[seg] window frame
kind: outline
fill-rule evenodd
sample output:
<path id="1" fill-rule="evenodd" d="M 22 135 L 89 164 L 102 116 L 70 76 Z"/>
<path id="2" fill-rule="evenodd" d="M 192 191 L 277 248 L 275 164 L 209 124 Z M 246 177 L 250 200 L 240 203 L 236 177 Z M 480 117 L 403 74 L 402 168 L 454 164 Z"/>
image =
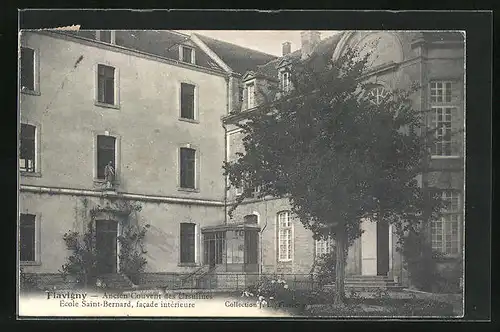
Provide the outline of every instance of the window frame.
<path id="1" fill-rule="evenodd" d="M 98 178 L 98 136 L 110 136 L 115 138 L 115 161 L 114 168 L 115 172 L 114 185 L 116 186 L 120 184 L 120 178 L 121 166 L 120 168 L 121 160 L 121 155 L 120 151 L 121 145 L 121 136 L 113 132 L 107 131 L 93 131 L 93 147 L 94 152 L 93 171 L 93 182 L 96 184 L 100 184 L 105 183 L 105 179 Z"/>
<path id="2" fill-rule="evenodd" d="M 325 239 L 316 239 L 315 242 L 315 257 L 318 258 L 322 256 L 323 255 L 331 253 L 334 248 L 335 239 L 331 236 L 329 236 Z M 325 252 L 321 253 L 318 252 L 318 248 L 321 243 L 321 248 L 325 247 Z"/>
<path id="3" fill-rule="evenodd" d="M 460 108 L 461 110 L 459 103 L 453 101 L 453 86 L 459 83 L 455 80 L 445 79 L 433 79 L 428 82 L 428 102 L 430 110 L 432 114 L 428 117 L 428 125 L 433 131 L 437 128 L 438 120 L 438 110 L 441 110 L 443 118 L 446 116 L 445 109 L 451 109 L 450 124 L 450 132 L 453 134 L 454 123 L 457 119 L 453 117 L 458 115 Z M 459 151 L 462 149 L 458 146 L 453 145 L 461 143 L 450 138 L 449 140 L 450 148 L 450 155 L 443 154 L 443 148 L 441 154 L 437 154 L 437 147 L 435 143 L 430 147 L 431 151 L 431 158 L 434 159 L 461 158 L 460 153 L 454 153 L 454 151 Z M 432 101 L 432 93 L 433 89 L 432 85 L 440 83 L 443 85 L 441 89 L 443 92 L 442 97 L 443 97 L 442 101 Z M 444 87 L 446 84 L 450 84 L 450 94 L 449 92 L 450 100 L 446 101 L 446 90 Z M 435 135 L 438 135 L 438 131 L 436 130 Z M 440 143 L 445 142 L 441 140 Z"/>
<path id="4" fill-rule="evenodd" d="M 179 97 L 178 102 L 179 114 L 178 112 L 179 120 L 182 121 L 193 123 L 199 123 L 198 100 L 198 92 L 199 88 L 198 85 L 190 81 L 181 81 L 178 86 L 179 92 L 178 90 Z M 193 86 L 193 119 L 183 117 L 182 114 L 182 86 L 185 85 L 189 85 Z"/>
<path id="5" fill-rule="evenodd" d="M 389 95 L 389 91 L 385 86 L 378 84 L 377 85 L 371 88 L 368 92 L 369 101 L 374 105 L 377 106 L 381 104 L 381 99 L 385 98 Z M 372 96 L 376 99 L 375 101 L 371 98 L 374 91 L 378 91 Z M 384 93 L 379 93 L 380 88 Z"/>
<path id="6" fill-rule="evenodd" d="M 27 211 L 21 212 L 18 215 L 17 246 L 18 248 L 17 253 L 20 266 L 36 266 L 41 265 L 41 221 L 42 215 L 39 213 L 35 213 L 25 210 Z M 20 246 L 21 241 L 20 239 L 21 233 L 21 229 L 20 225 L 21 221 L 21 215 L 34 215 L 34 261 L 21 261 Z"/>
<path id="7" fill-rule="evenodd" d="M 253 80 L 252 81 L 245 83 L 246 97 L 246 105 L 247 111 L 256 107 L 256 82 L 257 81 Z M 250 98 L 250 87 L 252 87 L 253 94 L 251 95 L 254 97 Z M 252 101 L 252 103 L 249 102 Z"/>
<path id="8" fill-rule="evenodd" d="M 276 217 L 278 234 L 278 244 L 277 248 L 278 260 L 280 262 L 292 262 L 294 254 L 294 237 L 293 226 L 291 212 L 292 211 L 286 210 L 277 213 Z M 282 240 L 282 230 L 285 231 L 286 236 L 285 240 L 286 252 L 286 257 L 282 256 L 281 248 Z M 282 226 L 280 215 L 287 214 L 287 219 L 286 226 Z"/>
<path id="9" fill-rule="evenodd" d="M 178 184 L 177 186 L 179 191 L 192 192 L 199 192 L 200 190 L 199 186 L 200 172 L 200 151 L 198 146 L 191 144 L 183 144 L 178 147 L 177 151 L 178 165 L 177 170 L 178 174 L 177 178 Z M 190 149 L 195 151 L 194 160 L 194 188 L 182 187 L 181 170 L 182 162 L 181 157 L 182 159 L 181 153 L 182 149 Z"/>
<path id="10" fill-rule="evenodd" d="M 184 45 L 179 45 L 179 61 L 183 63 L 186 63 L 194 65 L 196 63 L 195 48 L 190 46 Z M 184 49 L 188 49 L 191 50 L 191 57 L 190 62 L 188 62 L 184 61 Z"/>
<path id="11" fill-rule="evenodd" d="M 280 92 L 284 94 L 286 94 L 290 92 L 292 88 L 292 83 L 290 79 L 290 73 L 289 69 L 286 68 L 279 71 L 279 82 Z"/>
<path id="12" fill-rule="evenodd" d="M 41 148 L 41 125 L 37 123 L 31 121 L 27 121 L 21 120 L 19 125 L 18 138 L 18 156 L 17 160 L 18 164 L 18 170 L 21 176 L 30 177 L 41 177 L 41 152 L 40 154 Z M 21 148 L 21 128 L 23 124 L 26 125 L 33 126 L 35 129 L 35 140 L 34 155 L 35 153 L 34 160 L 35 164 L 34 171 L 32 172 L 21 170 L 20 164 L 21 154 L 20 152 Z"/>
<path id="13" fill-rule="evenodd" d="M 199 252 L 199 229 L 198 224 L 197 224 L 193 222 L 181 222 L 179 225 L 179 253 L 178 260 L 179 258 L 178 265 L 181 266 L 195 266 L 199 264 L 199 258 L 198 260 Z M 194 248 L 193 256 L 194 256 L 192 262 L 184 262 L 183 259 L 183 252 L 182 248 L 183 240 L 182 225 L 193 225 L 194 229 L 193 236 L 193 243 Z"/>
<path id="14" fill-rule="evenodd" d="M 443 208 L 439 220 L 433 220 L 430 225 L 431 241 L 431 245 L 432 249 L 441 253 L 445 257 L 457 257 L 461 255 L 462 243 L 461 237 L 462 235 L 462 222 L 463 218 L 462 207 L 462 193 L 458 190 L 448 189 L 440 190 L 442 199 L 446 201 L 446 195 L 449 195 L 451 202 L 455 197 L 456 201 L 456 210 Z M 447 252 L 447 243 L 446 236 L 451 235 L 450 243 L 457 242 L 457 252 Z M 447 228 L 446 224 L 451 224 L 456 222 L 456 237 L 453 239 L 453 226 L 450 225 L 449 231 L 452 233 L 447 233 Z M 441 235 L 440 246 L 435 246 L 435 242 L 438 242 L 434 239 L 437 235 Z M 453 216 L 457 219 L 455 221 L 446 219 Z M 440 229 L 440 234 L 435 234 L 434 229 Z M 435 227 L 436 224 L 440 224 L 440 228 Z"/>
<path id="15" fill-rule="evenodd" d="M 19 50 L 19 91 L 24 94 L 35 95 L 37 96 L 40 95 L 40 62 L 39 49 L 31 46 L 29 46 L 25 43 L 21 43 Z M 22 48 L 32 49 L 33 53 L 33 88 L 32 90 L 28 88 L 24 88 L 22 84 L 22 74 L 21 76 L 22 68 Z"/>
<path id="16" fill-rule="evenodd" d="M 95 80 L 94 95 L 94 105 L 103 108 L 116 109 L 120 109 L 120 73 L 119 68 L 113 65 L 108 62 L 99 62 L 94 65 Z M 109 104 L 104 102 L 99 101 L 99 67 L 101 66 L 110 67 L 114 69 L 114 86 L 113 84 L 114 91 L 114 95 L 113 104 Z"/>

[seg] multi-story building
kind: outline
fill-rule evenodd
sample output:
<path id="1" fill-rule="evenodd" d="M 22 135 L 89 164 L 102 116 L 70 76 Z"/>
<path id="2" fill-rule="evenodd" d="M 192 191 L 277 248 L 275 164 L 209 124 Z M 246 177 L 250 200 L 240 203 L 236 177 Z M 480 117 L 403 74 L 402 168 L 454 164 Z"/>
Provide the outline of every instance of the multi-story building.
<path id="1" fill-rule="evenodd" d="M 283 68 L 316 52 L 329 53 L 336 59 L 348 46 L 370 45 L 373 54 L 367 79 L 372 82 L 374 102 L 384 97 L 388 89 L 408 87 L 414 81 L 426 87 L 417 93 L 414 101 L 416 110 L 432 109 L 428 125 L 443 125 L 451 130 L 464 127 L 464 40 L 460 34 L 446 33 L 379 32 L 341 32 L 321 41 L 319 32 L 303 31 L 301 48 L 291 53 L 291 43 L 283 43 L 283 54 L 280 58 L 196 34 L 190 35 L 167 31 L 24 31 L 21 36 L 20 122 L 20 226 L 20 265 L 26 273 L 36 273 L 46 285 L 60 282 L 58 272 L 68 255 L 63 238 L 64 233 L 72 230 L 83 232 L 92 211 L 101 246 L 111 253 L 100 266 L 102 274 L 119 274 L 119 235 L 123 227 L 123 210 L 117 202 L 138 202 L 142 207 L 136 218 L 139 224 L 150 224 L 145 240 L 147 266 L 142 282 L 162 284 L 173 274 L 202 275 L 210 271 L 221 273 L 309 273 L 317 256 L 330 250 L 332 241 L 314 241 L 312 235 L 292 214 L 287 199 L 245 199 L 230 218 L 226 212 L 240 192 L 227 189 L 222 167 L 223 160 L 233 160 L 236 152 L 242 151 L 242 133 L 235 124 L 260 105 L 271 84 L 285 91 L 293 88 Z M 434 151 L 431 171 L 422 178 L 426 183 L 441 190 L 444 197 L 452 202 L 450 213 L 432 224 L 432 242 L 434 249 L 444 252 L 447 257 L 460 257 L 463 244 L 464 153 L 461 138 L 451 140 L 442 132 Z M 404 278 L 401 255 L 395 250 L 397 239 L 391 226 L 363 225 L 365 231 L 349 250 L 347 272 L 353 275 L 385 275 Z M 107 165 L 111 165 L 115 175 L 111 187 L 106 183 Z"/>
<path id="2" fill-rule="evenodd" d="M 367 81 L 373 83 L 370 94 L 375 103 L 386 96 L 388 90 L 410 88 L 412 83 L 417 83 L 423 88 L 413 95 L 414 108 L 419 111 L 429 110 L 426 124 L 431 127 L 439 126 L 444 128 L 437 133 L 438 139 L 433 149 L 431 167 L 428 173 L 423 175 L 421 182 L 428 186 L 441 191 L 444 199 L 450 202 L 449 208 L 441 219 L 432 222 L 430 233 L 433 249 L 444 254 L 441 266 L 462 256 L 464 218 L 464 154 L 463 133 L 459 132 L 464 128 L 464 38 L 460 33 L 442 32 L 391 32 L 375 31 L 342 32 L 321 41 L 319 32 L 305 31 L 302 35 L 301 49 L 291 52 L 290 43 L 283 43 L 283 57 L 248 71 L 243 77 L 244 92 L 241 112 L 224 118 L 228 128 L 228 159 L 234 160 L 236 152 L 243 152 L 241 130 L 235 124 L 245 119 L 245 113 L 257 110 L 260 103 L 269 98 L 268 92 L 277 88 L 281 93 L 293 88 L 285 68 L 315 52 L 330 54 L 336 60 L 349 46 L 372 52 L 368 64 Z M 304 228 L 300 221 L 293 217 L 287 199 L 245 199 L 235 212 L 234 222 L 252 218 L 261 226 L 259 263 L 262 271 L 274 273 L 309 273 L 316 258 L 332 249 L 333 240 L 313 240 L 312 233 Z M 363 234 L 349 249 L 346 271 L 348 275 L 375 276 L 385 276 L 406 283 L 408 279 L 403 267 L 403 257 L 396 249 L 397 237 L 391 224 L 362 222 Z M 236 189 L 229 196 L 233 201 L 238 193 Z M 271 98 L 279 98 L 279 93 Z M 455 133 L 450 138 L 449 132 Z"/>

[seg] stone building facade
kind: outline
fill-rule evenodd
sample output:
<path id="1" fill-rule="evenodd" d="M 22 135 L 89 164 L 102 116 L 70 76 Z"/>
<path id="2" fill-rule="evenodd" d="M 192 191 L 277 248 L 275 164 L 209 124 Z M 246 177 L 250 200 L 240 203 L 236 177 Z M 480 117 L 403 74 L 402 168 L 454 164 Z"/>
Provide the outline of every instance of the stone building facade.
<path id="1" fill-rule="evenodd" d="M 118 202 L 135 202 L 143 207 L 134 220 L 140 225 L 150 224 L 145 240 L 147 265 L 144 282 L 163 283 L 171 274 L 204 275 L 210 271 L 240 274 L 276 273 L 309 274 L 317 255 L 328 251 L 332 243 L 314 241 L 310 232 L 291 214 L 288 202 L 282 199 L 246 199 L 230 218 L 226 212 L 239 192 L 226 189 L 227 181 L 222 174 L 222 161 L 235 159 L 235 153 L 242 151 L 242 134 L 235 124 L 258 106 L 271 84 L 287 90 L 291 86 L 282 70 L 294 59 L 304 58 L 315 52 L 330 52 L 335 59 L 347 46 L 369 45 L 374 51 L 368 80 L 372 81 L 374 98 L 382 98 L 387 89 L 408 87 L 414 81 L 425 87 L 414 99 L 416 110 L 433 109 L 428 124 L 444 123 L 451 128 L 462 128 L 464 121 L 464 41 L 461 35 L 450 34 L 398 32 L 344 32 L 322 40 L 318 32 L 302 32 L 302 46 L 292 53 L 290 43 L 283 44 L 283 54 L 280 58 L 196 34 L 190 36 L 170 31 L 84 31 L 75 32 L 26 31 L 21 34 L 20 125 L 19 260 L 24 272 L 35 273 L 48 283 L 54 283 L 68 255 L 62 236 L 69 230 L 84 232 L 91 211 L 96 211 L 95 226 L 103 232 L 103 244 L 111 253 L 102 274 L 120 273 L 118 237 L 124 226 Z M 464 158 L 462 137 L 450 142 L 442 141 L 433 158 L 432 171 L 422 178 L 430 185 L 443 191 L 443 197 L 451 201 L 454 210 L 432 225 L 433 246 L 449 258 L 460 257 L 463 244 Z M 352 275 L 386 275 L 403 279 L 402 258 L 395 249 L 396 238 L 392 228 L 380 230 L 373 224 L 364 224 L 365 233 L 349 250 L 348 273 Z M 103 170 L 110 161 L 115 174 L 111 188 L 107 187 Z"/>

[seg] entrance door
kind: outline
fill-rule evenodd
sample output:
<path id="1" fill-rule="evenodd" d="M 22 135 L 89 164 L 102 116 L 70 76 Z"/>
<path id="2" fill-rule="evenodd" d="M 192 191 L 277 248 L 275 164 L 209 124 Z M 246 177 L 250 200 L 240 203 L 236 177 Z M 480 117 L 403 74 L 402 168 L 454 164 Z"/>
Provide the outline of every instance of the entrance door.
<path id="1" fill-rule="evenodd" d="M 389 227 L 388 223 L 382 222 L 378 222 L 377 225 L 377 275 L 382 276 L 386 276 L 389 271 Z"/>
<path id="2" fill-rule="evenodd" d="M 96 241 L 97 263 L 99 273 L 104 274 L 117 272 L 117 222 L 110 220 L 100 220 L 96 222 Z"/>
<path id="3" fill-rule="evenodd" d="M 248 272 L 258 272 L 258 231 L 253 231 L 247 230 L 245 233 L 244 247 L 245 271 Z"/>
<path id="4" fill-rule="evenodd" d="M 208 266 L 213 267 L 218 264 L 223 264 L 223 256 L 225 245 L 225 232 L 216 232 L 212 233 L 204 233 L 204 263 Z"/>

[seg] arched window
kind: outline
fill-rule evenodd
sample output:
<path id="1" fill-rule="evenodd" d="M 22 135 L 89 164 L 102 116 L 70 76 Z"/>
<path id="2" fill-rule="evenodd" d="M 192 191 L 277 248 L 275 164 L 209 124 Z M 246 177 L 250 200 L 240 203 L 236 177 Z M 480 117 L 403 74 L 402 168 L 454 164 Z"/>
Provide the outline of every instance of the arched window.
<path id="1" fill-rule="evenodd" d="M 293 242 L 292 233 L 292 225 L 290 215 L 290 211 L 283 211 L 278 213 L 277 217 L 278 225 L 278 257 L 279 261 L 292 261 L 292 249 L 293 245 L 292 240 Z"/>
<path id="2" fill-rule="evenodd" d="M 371 102 L 376 105 L 379 105 L 382 101 L 384 99 L 388 96 L 388 92 L 385 88 L 381 86 L 378 86 L 369 91 L 368 96 Z"/>

